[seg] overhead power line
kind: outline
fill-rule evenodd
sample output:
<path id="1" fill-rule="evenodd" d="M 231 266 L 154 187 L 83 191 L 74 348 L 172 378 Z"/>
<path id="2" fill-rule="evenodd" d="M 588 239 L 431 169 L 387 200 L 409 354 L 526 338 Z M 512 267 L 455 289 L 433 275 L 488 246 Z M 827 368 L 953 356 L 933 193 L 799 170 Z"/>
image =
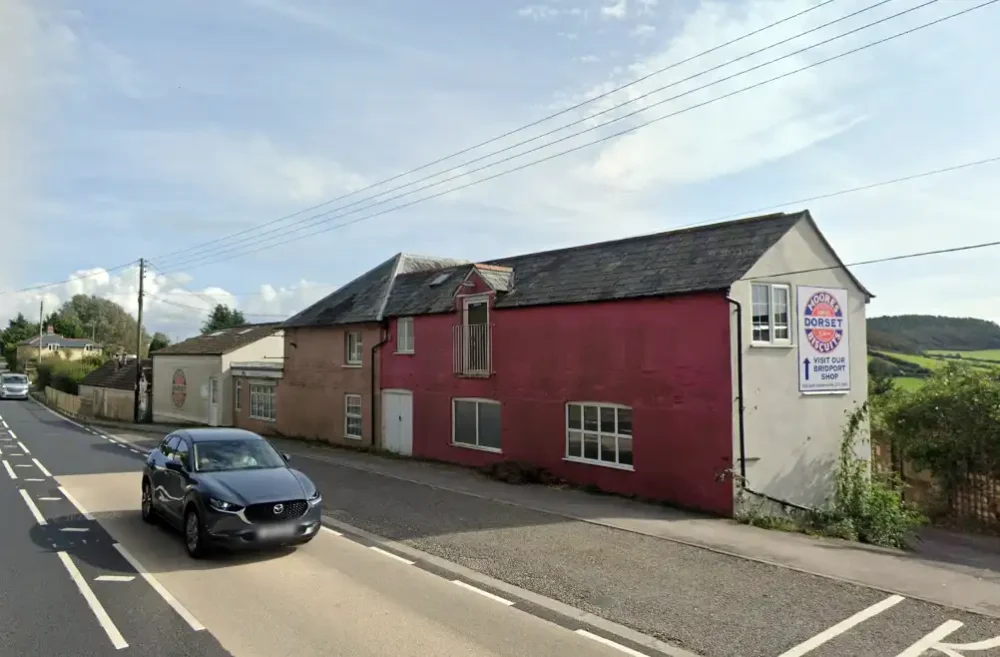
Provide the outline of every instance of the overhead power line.
<path id="1" fill-rule="evenodd" d="M 14 290 L 0 291 L 0 296 L 12 294 L 19 294 L 27 292 L 45 289 L 74 282 L 90 279 L 100 275 L 113 273 L 138 264 L 138 259 L 130 262 L 107 269 L 103 269 L 86 274 L 76 276 L 60 281 L 26 287 Z"/>
<path id="2" fill-rule="evenodd" d="M 295 234 L 314 226 L 379 206 L 401 198 L 457 180 L 548 148 L 583 135 L 606 127 L 671 102 L 793 57 L 928 6 L 940 0 L 931 0 L 897 13 L 702 85 L 660 100 L 600 123 L 469 170 L 464 170 L 438 181 L 344 212 L 344 210 L 413 185 L 482 161 L 595 118 L 706 74 L 720 69 L 884 4 L 893 0 L 881 0 L 874 4 L 848 15 L 727 61 L 721 64 L 638 96 L 550 131 L 412 182 L 376 194 L 347 205 L 304 218 L 285 226 L 275 227 L 264 232 L 244 237 L 222 247 L 221 253 L 234 252 L 239 244 L 276 234 Z M 176 267 L 208 258 L 219 253 L 192 253 L 174 260 L 170 266 Z"/>
<path id="3" fill-rule="evenodd" d="M 233 253 L 222 252 L 218 254 L 224 257 L 192 262 L 185 265 L 186 269 L 222 262 L 286 244 L 350 225 L 392 212 L 504 176 L 594 145 L 629 134 L 655 123 L 777 81 L 807 70 L 857 53 L 993 4 L 1000 0 L 988 0 L 979 4 L 838 54 L 722 95 L 602 137 L 473 181 L 367 215 L 277 242 L 264 244 L 249 250 Z M 402 195 L 406 195 L 442 184 L 435 183 Z M 373 204 L 380 205 L 393 198 Z"/>
<path id="4" fill-rule="evenodd" d="M 168 259 L 174 256 L 217 243 L 255 231 L 260 228 L 282 222 L 374 189 L 383 185 L 403 178 L 509 137 L 596 102 L 668 71 L 788 22 L 833 3 L 837 0 L 826 0 L 817 4 L 701 52 L 653 71 L 636 79 L 589 98 L 527 124 L 414 168 L 324 202 L 282 217 L 191 247 L 163 254 L 158 259 Z"/>
<path id="5" fill-rule="evenodd" d="M 211 315 L 214 308 L 215 302 L 213 302 L 213 308 L 206 309 L 175 301 L 148 293 L 144 293 L 144 297 L 169 305 L 202 313 L 207 315 Z M 280 318 L 288 318 L 287 314 L 254 313 L 237 308 L 234 310 L 239 310 L 244 316 L 253 317 Z"/>

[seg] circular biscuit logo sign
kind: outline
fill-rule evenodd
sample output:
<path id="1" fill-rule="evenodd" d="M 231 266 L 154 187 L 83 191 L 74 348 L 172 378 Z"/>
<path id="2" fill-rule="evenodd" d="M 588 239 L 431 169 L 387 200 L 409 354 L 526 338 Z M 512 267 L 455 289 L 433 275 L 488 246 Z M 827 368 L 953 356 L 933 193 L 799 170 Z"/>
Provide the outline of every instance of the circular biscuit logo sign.
<path id="1" fill-rule="evenodd" d="M 186 378 L 182 370 L 179 369 L 174 372 L 172 379 L 172 400 L 175 406 L 179 408 L 183 407 L 186 400 Z"/>
<path id="2" fill-rule="evenodd" d="M 842 340 L 844 333 L 844 319 L 843 310 L 835 297 L 828 292 L 817 292 L 811 296 L 806 304 L 803 318 L 806 338 L 809 343 L 818 353 L 829 353 L 835 350 Z"/>

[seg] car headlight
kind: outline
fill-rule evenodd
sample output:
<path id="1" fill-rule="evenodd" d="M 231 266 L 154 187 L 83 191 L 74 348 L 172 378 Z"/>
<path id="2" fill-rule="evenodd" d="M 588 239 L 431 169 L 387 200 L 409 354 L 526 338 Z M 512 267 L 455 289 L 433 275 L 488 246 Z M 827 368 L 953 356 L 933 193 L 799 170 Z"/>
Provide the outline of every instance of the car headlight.
<path id="1" fill-rule="evenodd" d="M 216 510 L 231 513 L 240 511 L 243 507 L 240 505 L 215 498 L 209 498 L 209 505 Z"/>
<path id="2" fill-rule="evenodd" d="M 314 506 L 318 504 L 322 501 L 322 496 L 318 490 L 314 490 L 313 494 L 309 497 L 308 501 L 310 506 Z"/>

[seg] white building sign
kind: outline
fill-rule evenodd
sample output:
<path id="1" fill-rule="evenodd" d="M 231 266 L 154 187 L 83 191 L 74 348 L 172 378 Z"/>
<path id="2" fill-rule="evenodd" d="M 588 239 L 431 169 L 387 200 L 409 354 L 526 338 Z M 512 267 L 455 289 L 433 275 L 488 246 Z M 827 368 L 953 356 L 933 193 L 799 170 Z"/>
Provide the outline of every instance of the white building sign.
<path id="1" fill-rule="evenodd" d="M 821 288 L 798 286 L 797 293 L 799 391 L 807 393 L 836 392 L 849 392 L 851 385 L 848 312 L 847 307 L 847 290 L 836 288 Z"/>

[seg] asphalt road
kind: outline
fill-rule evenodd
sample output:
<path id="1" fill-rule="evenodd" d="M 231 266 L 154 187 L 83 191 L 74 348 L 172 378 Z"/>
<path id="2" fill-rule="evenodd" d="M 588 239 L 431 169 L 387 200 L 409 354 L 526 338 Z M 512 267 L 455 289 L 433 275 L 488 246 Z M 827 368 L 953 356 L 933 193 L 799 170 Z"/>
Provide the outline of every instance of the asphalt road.
<path id="1" fill-rule="evenodd" d="M 0 655 L 57 655 L 64 657 L 103 655 L 272 657 L 285 654 L 306 657 L 327 655 L 473 657 L 609 657 L 641 654 L 624 645 L 610 645 L 599 629 L 560 625 L 527 612 L 495 593 L 418 568 L 413 562 L 332 531 L 324 531 L 310 544 L 296 550 L 190 560 L 177 534 L 142 523 L 138 508 L 143 451 L 67 422 L 33 402 L 0 401 L 0 509 L 5 525 L 0 542 Z"/>

